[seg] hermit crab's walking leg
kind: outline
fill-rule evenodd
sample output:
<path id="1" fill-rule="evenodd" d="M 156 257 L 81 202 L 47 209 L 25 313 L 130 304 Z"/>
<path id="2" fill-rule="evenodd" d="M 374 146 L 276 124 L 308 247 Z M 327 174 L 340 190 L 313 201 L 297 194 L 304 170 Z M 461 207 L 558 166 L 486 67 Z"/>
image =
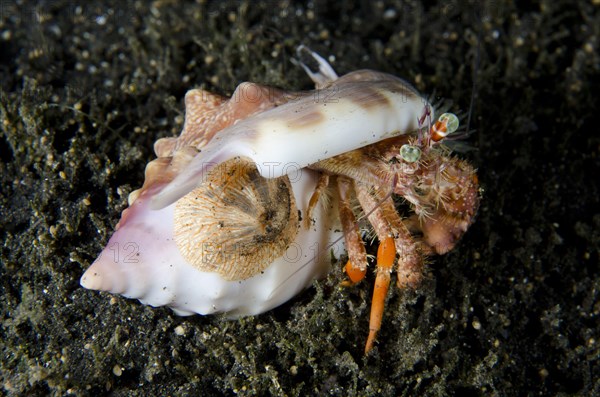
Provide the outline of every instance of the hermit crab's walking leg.
<path id="1" fill-rule="evenodd" d="M 377 275 L 373 294 L 369 328 L 369 334 L 365 349 L 365 355 L 372 349 L 375 338 L 381 326 L 385 301 L 390 281 L 390 275 L 397 252 L 399 256 L 398 267 L 398 287 L 401 288 L 417 282 L 421 276 L 420 261 L 417 250 L 409 232 L 404 226 L 396 211 L 391 197 L 385 196 L 382 191 L 375 191 L 372 195 L 369 186 L 355 182 L 354 187 L 359 201 L 363 209 L 368 215 L 368 219 L 373 226 L 380 242 L 377 257 Z"/>
<path id="2" fill-rule="evenodd" d="M 313 220 L 312 216 L 314 209 L 318 203 L 324 189 L 328 187 L 329 181 L 329 175 L 324 173 L 320 173 L 318 181 L 313 193 L 309 201 L 305 215 L 305 219 L 304 220 L 306 228 L 310 227 L 311 223 Z"/>
<path id="3" fill-rule="evenodd" d="M 338 176 L 337 181 L 337 185 L 340 199 L 339 206 L 339 212 L 347 250 L 349 259 L 345 267 L 349 279 L 342 284 L 346 286 L 355 284 L 362 280 L 366 274 L 367 264 L 366 250 L 364 246 L 356 220 L 350 204 L 350 196 L 352 189 L 352 180 L 345 177 Z"/>
<path id="4" fill-rule="evenodd" d="M 401 289 L 408 288 L 414 288 L 420 283 L 423 273 L 423 256 L 419 249 L 419 245 L 414 239 L 396 211 L 392 211 L 393 215 L 389 216 L 388 220 L 394 232 L 397 251 L 398 255 L 397 276 L 397 287 Z M 383 207 L 394 209 L 393 199 L 389 198 L 382 203 Z"/>
<path id="5" fill-rule="evenodd" d="M 374 208 L 373 215 L 378 214 L 389 223 L 389 227 L 391 228 L 398 256 L 397 275 L 397 285 L 399 289 L 408 288 L 413 288 L 417 286 L 421 280 L 423 270 L 422 255 L 418 244 L 397 212 L 392 197 L 386 197 L 383 191 L 375 191 L 375 196 L 369 194 L 366 186 L 357 183 L 355 187 L 359 201 L 362 207 L 367 213 Z M 387 235 L 379 236 L 378 234 L 378 238 L 387 237 Z"/>
<path id="6" fill-rule="evenodd" d="M 385 302 L 390 282 L 390 276 L 393 266 L 396 254 L 393 238 L 387 237 L 381 240 L 378 248 L 377 259 L 377 272 L 372 301 L 371 306 L 371 310 L 369 322 L 369 333 L 365 348 L 365 354 L 368 354 L 372 348 L 377 334 L 381 327 Z"/>
<path id="7" fill-rule="evenodd" d="M 369 324 L 369 334 L 365 348 L 365 355 L 372 349 L 377 334 L 381 327 L 385 302 L 390 282 L 390 276 L 394 263 L 396 252 L 392 230 L 381 207 L 372 198 L 367 186 L 359 183 L 354 183 L 354 188 L 358 199 L 377 235 L 380 242 L 377 255 L 377 272 L 372 301 Z"/>

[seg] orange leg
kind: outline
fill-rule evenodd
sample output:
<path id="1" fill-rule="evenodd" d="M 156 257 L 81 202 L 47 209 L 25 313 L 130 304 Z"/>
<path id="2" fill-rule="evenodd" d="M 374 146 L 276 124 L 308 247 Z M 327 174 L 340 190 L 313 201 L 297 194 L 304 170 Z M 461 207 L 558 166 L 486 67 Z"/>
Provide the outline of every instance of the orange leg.
<path id="1" fill-rule="evenodd" d="M 371 309 L 369 325 L 369 333 L 365 348 L 365 355 L 369 353 L 373 346 L 377 334 L 381 327 L 385 301 L 390 282 L 390 275 L 394 262 L 396 254 L 396 250 L 393 238 L 387 236 L 379 245 L 377 256 L 377 273 L 373 295 Z"/>
<path id="2" fill-rule="evenodd" d="M 315 208 L 318 203 L 322 193 L 324 189 L 328 186 L 329 182 L 329 174 L 321 173 L 314 191 L 309 201 L 304 221 L 306 229 L 310 227 L 312 220 L 312 214 Z"/>
<path id="3" fill-rule="evenodd" d="M 409 230 L 397 212 L 392 197 L 386 197 L 385 192 L 381 191 L 370 191 L 366 185 L 356 183 L 355 188 L 359 202 L 366 213 L 370 213 L 369 220 L 375 230 L 380 241 L 389 235 L 393 236 L 398 257 L 397 272 L 397 284 L 399 288 L 413 288 L 417 286 L 422 277 L 423 270 L 422 253 L 419 249 L 419 245 L 411 235 Z"/>
<path id="4" fill-rule="evenodd" d="M 388 221 L 393 231 L 396 248 L 398 255 L 397 274 L 397 284 L 398 288 L 415 288 L 421 280 L 423 275 L 423 254 L 419 249 L 419 245 L 412 236 L 395 209 L 392 198 L 388 198 L 381 205 Z"/>
<path id="5" fill-rule="evenodd" d="M 355 284 L 361 281 L 365 277 L 366 273 L 366 266 L 361 267 L 356 265 L 350 260 L 348 260 L 344 268 L 346 273 L 349 278 L 349 280 L 342 282 L 342 286 L 350 286 Z"/>
<path id="6" fill-rule="evenodd" d="M 362 280 L 366 273 L 367 263 L 366 250 L 363 243 L 355 217 L 350 205 L 350 192 L 352 188 L 352 181 L 345 177 L 337 177 L 337 183 L 340 199 L 339 207 L 340 219 L 344 234 L 347 252 L 348 252 L 349 260 L 345 268 L 350 280 L 345 281 L 342 285 L 345 286 L 352 285 Z"/>
<path id="7" fill-rule="evenodd" d="M 359 183 L 355 183 L 354 188 L 360 203 L 375 231 L 380 241 L 379 249 L 392 250 L 386 254 L 378 251 L 377 275 L 371 310 L 370 331 L 365 353 L 371 349 L 377 333 L 380 327 L 385 298 L 390 280 L 389 273 L 393 264 L 396 252 L 398 256 L 397 273 L 398 288 L 414 287 L 422 277 L 422 261 L 418 248 L 395 208 L 392 198 L 386 195 L 384 191 L 371 189 L 366 185 Z M 387 260 L 391 261 L 389 270 Z M 389 238 L 393 241 L 390 247 Z"/>

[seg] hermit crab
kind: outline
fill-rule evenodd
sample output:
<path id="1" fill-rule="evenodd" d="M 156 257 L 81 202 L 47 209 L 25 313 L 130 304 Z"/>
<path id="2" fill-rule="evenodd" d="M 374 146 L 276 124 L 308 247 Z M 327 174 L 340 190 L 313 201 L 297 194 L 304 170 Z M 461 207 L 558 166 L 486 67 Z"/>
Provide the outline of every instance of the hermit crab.
<path id="1" fill-rule="evenodd" d="M 369 70 L 355 71 L 340 77 L 322 57 L 302 46 L 298 50 L 299 63 L 315 83 L 315 91 L 289 92 L 253 83 L 241 83 L 229 99 L 194 88 L 185 96 L 186 116 L 180 137 L 159 139 L 153 147 L 158 158 L 147 164 L 143 186 L 129 195 L 129 204 L 106 248 L 81 278 L 82 287 L 120 294 L 153 306 L 169 306 L 179 315 L 223 313 L 232 318 L 265 312 L 287 301 L 328 270 L 332 254 L 340 256 L 347 248 L 346 286 L 362 281 L 367 269 L 367 256 L 357 216 L 367 219 L 380 243 L 376 259 L 377 271 L 365 354 L 371 350 L 381 325 L 386 294 L 394 269 L 399 288 L 415 287 L 422 277 L 423 257 L 434 253 L 443 254 L 451 249 L 472 223 L 479 204 L 477 175 L 471 165 L 455 157 L 441 144 L 458 127 L 458 119 L 450 112 L 437 116 L 434 107 L 407 82 L 391 75 Z M 394 198 L 403 198 L 415 214 L 403 219 L 396 210 Z"/>

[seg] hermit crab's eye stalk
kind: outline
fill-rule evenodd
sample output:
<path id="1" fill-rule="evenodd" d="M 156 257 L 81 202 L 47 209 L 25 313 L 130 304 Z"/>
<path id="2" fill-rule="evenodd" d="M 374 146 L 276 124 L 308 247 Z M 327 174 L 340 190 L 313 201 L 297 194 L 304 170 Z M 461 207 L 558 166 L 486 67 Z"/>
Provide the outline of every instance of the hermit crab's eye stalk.
<path id="1" fill-rule="evenodd" d="M 443 113 L 438 119 L 431 127 L 430 135 L 432 140 L 436 142 L 440 141 L 448 135 L 454 132 L 458 129 L 459 124 L 459 120 L 457 116 L 452 113 Z"/>
<path id="2" fill-rule="evenodd" d="M 401 146 L 400 151 L 400 157 L 405 161 L 409 163 L 413 163 L 418 161 L 421 157 L 421 151 L 418 147 L 414 145 L 405 144 Z"/>

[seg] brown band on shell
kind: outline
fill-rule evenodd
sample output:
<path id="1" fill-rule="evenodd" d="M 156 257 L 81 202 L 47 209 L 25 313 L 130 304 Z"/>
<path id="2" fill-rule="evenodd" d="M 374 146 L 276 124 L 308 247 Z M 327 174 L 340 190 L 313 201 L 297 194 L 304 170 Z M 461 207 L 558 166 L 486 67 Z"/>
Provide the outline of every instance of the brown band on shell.
<path id="1" fill-rule="evenodd" d="M 176 205 L 174 220 L 174 234 L 177 245 L 183 257 L 193 266 L 200 270 L 217 273 L 225 279 L 231 281 L 248 279 L 264 270 L 277 258 L 282 256 L 295 238 L 298 231 L 298 211 L 288 176 L 272 179 L 261 177 L 253 162 L 240 158 L 227 161 L 213 169 L 202 185 L 179 200 Z"/>
<path id="2" fill-rule="evenodd" d="M 352 102 L 361 107 L 368 110 L 375 107 L 386 107 L 391 106 L 391 103 L 384 93 L 380 92 L 380 90 L 366 86 L 365 86 L 358 90 L 354 91 L 352 96 L 348 97 Z"/>
<path id="3" fill-rule="evenodd" d="M 312 127 L 316 127 L 320 124 L 325 122 L 326 118 L 324 114 L 315 108 L 314 110 L 308 113 L 299 115 L 299 116 L 294 118 L 290 118 L 287 123 L 290 128 L 295 129 L 300 129 Z"/>
<path id="4" fill-rule="evenodd" d="M 370 88 L 384 91 L 388 91 L 392 93 L 405 95 L 409 98 L 415 98 L 420 97 L 419 92 L 408 82 L 396 76 L 381 72 L 365 69 L 352 72 L 349 73 L 332 82 L 329 86 L 345 86 L 345 85 L 357 87 L 363 85 Z"/>

